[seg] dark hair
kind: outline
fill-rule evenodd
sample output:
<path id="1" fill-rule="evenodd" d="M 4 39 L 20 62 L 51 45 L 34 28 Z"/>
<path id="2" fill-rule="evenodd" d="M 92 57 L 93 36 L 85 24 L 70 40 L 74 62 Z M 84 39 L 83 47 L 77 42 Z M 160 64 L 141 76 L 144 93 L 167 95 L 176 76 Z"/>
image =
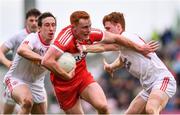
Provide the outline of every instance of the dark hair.
<path id="1" fill-rule="evenodd" d="M 36 10 L 35 8 L 30 10 L 26 13 L 26 19 L 28 19 L 28 17 L 33 16 L 37 17 L 42 14 L 41 13 L 37 8 Z"/>
<path id="2" fill-rule="evenodd" d="M 56 18 L 53 16 L 54 15 L 49 12 L 45 12 L 41 14 L 38 19 L 38 26 L 40 26 L 41 28 L 42 24 L 42 20 L 45 18 L 49 17 L 53 17 L 55 20 L 55 24 L 56 22 Z"/>
<path id="3" fill-rule="evenodd" d="M 71 24 L 77 25 L 78 24 L 80 19 L 89 19 L 90 17 L 88 13 L 84 11 L 76 11 L 72 13 L 70 17 L 70 20 Z"/>
<path id="4" fill-rule="evenodd" d="M 103 24 L 105 27 L 105 22 L 110 21 L 112 23 L 120 23 L 122 27 L 122 28 L 125 32 L 125 21 L 123 13 L 117 12 L 113 12 L 109 14 L 104 16 L 103 20 Z"/>

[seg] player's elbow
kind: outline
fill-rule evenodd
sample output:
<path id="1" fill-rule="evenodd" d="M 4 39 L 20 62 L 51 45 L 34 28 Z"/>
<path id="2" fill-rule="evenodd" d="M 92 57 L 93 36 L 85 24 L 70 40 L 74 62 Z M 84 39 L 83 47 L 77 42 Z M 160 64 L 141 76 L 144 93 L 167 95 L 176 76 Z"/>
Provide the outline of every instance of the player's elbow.
<path id="1" fill-rule="evenodd" d="M 27 51 L 23 50 L 25 49 L 20 46 L 17 50 L 17 54 L 21 55 L 22 57 L 22 53 L 23 54 Z"/>
<path id="2" fill-rule="evenodd" d="M 117 44 L 113 44 L 113 51 L 119 51 L 120 49 L 119 45 Z"/>

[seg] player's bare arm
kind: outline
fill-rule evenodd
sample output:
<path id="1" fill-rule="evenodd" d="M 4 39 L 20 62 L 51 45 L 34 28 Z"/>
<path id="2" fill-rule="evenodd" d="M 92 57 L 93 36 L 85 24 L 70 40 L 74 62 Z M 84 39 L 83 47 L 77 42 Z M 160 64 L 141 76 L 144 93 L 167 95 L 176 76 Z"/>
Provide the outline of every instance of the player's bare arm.
<path id="1" fill-rule="evenodd" d="M 119 45 L 115 44 L 110 44 L 96 43 L 98 44 L 87 45 L 83 45 L 78 47 L 78 48 L 81 47 L 80 50 L 81 48 L 83 52 L 98 53 L 104 52 L 107 51 L 118 51 L 119 49 Z"/>
<path id="2" fill-rule="evenodd" d="M 157 50 L 159 46 L 157 42 L 154 42 L 152 41 L 146 44 L 145 44 L 142 46 L 135 43 L 123 36 L 124 35 L 114 34 L 106 31 L 104 32 L 105 34 L 103 41 L 103 42 L 108 43 L 116 43 L 122 46 L 130 48 L 133 50 L 134 50 L 144 55 L 145 57 L 148 53 L 153 52 Z"/>
<path id="3" fill-rule="evenodd" d="M 32 51 L 31 47 L 27 44 L 26 43 L 22 43 L 17 50 L 17 53 L 21 56 L 32 61 L 37 62 L 37 64 L 41 64 L 40 63 L 42 59 L 42 56 L 41 56 L 38 54 Z"/>
<path id="4" fill-rule="evenodd" d="M 111 76 L 112 78 L 113 76 L 113 72 L 120 68 L 122 68 L 124 66 L 121 58 L 120 59 L 120 54 L 115 61 L 110 64 L 107 63 L 105 59 L 103 59 L 104 65 L 104 70 L 106 70 Z"/>
<path id="5" fill-rule="evenodd" d="M 41 63 L 43 63 L 41 64 L 47 68 L 47 69 L 51 71 L 55 74 L 59 76 L 59 75 L 63 77 L 61 78 L 65 80 L 70 80 L 73 76 L 74 73 L 72 72 L 73 70 L 74 72 L 74 68 L 71 72 L 68 73 L 60 67 L 58 63 L 57 64 L 57 60 L 62 54 L 63 53 L 59 51 L 53 47 L 50 47 L 44 56 Z"/>
<path id="6" fill-rule="evenodd" d="M 5 46 L 6 45 L 1 45 L 0 50 L 0 62 L 6 66 L 8 68 L 10 68 L 11 64 L 12 66 L 12 61 L 8 60 L 5 55 L 10 49 Z"/>

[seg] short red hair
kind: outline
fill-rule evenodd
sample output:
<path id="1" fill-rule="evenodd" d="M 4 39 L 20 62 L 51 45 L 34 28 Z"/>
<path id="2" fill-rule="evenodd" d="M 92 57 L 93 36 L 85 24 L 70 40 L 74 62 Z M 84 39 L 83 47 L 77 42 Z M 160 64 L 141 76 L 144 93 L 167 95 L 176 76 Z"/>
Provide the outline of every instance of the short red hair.
<path id="1" fill-rule="evenodd" d="M 90 17 L 88 13 L 84 11 L 76 11 L 72 13 L 70 17 L 70 21 L 72 25 L 77 25 L 78 24 L 80 19 L 89 19 Z"/>

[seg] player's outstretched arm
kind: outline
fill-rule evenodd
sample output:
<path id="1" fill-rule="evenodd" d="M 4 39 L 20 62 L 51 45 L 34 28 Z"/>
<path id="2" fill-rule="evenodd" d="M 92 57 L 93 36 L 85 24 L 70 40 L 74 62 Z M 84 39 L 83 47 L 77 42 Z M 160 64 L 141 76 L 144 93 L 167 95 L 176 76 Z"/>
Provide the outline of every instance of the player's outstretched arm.
<path id="1" fill-rule="evenodd" d="M 98 53 L 104 52 L 107 51 L 118 51 L 119 49 L 119 45 L 115 44 L 110 44 L 96 43 L 98 44 L 86 45 L 78 45 L 78 49 L 83 52 Z"/>
<path id="2" fill-rule="evenodd" d="M 157 42 L 155 42 L 151 41 L 151 42 L 146 44 L 142 46 L 136 43 L 135 43 L 124 36 L 123 35 L 115 34 L 105 31 L 104 34 L 105 32 L 104 38 L 102 42 L 109 43 L 115 43 L 125 47 L 131 48 L 131 49 L 140 53 L 145 56 L 149 53 L 152 52 L 156 51 L 158 49 L 159 45 Z"/>
<path id="3" fill-rule="evenodd" d="M 44 56 L 42 60 L 41 64 L 49 70 L 53 72 L 55 74 L 59 76 L 63 79 L 66 80 L 70 80 L 74 75 L 74 73 L 72 71 L 68 73 L 60 67 L 58 61 L 57 63 L 57 59 L 62 55 L 62 52 L 58 51 L 58 50 L 51 46 L 50 47 Z"/>
<path id="4" fill-rule="evenodd" d="M 0 62 L 6 66 L 8 68 L 10 68 L 12 64 L 12 61 L 8 60 L 5 55 L 10 49 L 5 46 L 6 45 L 1 45 L 0 50 Z"/>

